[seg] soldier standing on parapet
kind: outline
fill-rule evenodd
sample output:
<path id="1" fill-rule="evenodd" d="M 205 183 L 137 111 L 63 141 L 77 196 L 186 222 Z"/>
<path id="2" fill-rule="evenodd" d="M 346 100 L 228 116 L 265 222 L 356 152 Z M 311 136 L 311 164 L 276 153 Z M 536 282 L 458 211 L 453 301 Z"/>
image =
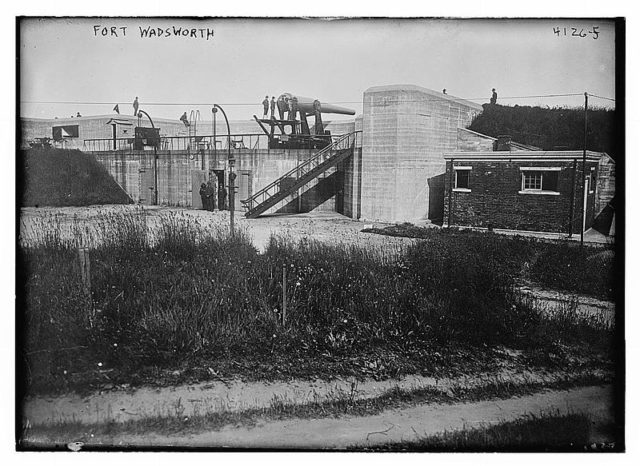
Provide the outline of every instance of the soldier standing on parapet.
<path id="1" fill-rule="evenodd" d="M 286 104 L 287 102 L 288 112 L 288 119 L 291 120 L 293 119 L 293 100 L 291 99 L 287 99 Z"/>
<path id="2" fill-rule="evenodd" d="M 139 105 L 138 98 L 137 95 L 133 103 L 134 112 L 134 116 L 137 116 L 138 114 Z"/>
<path id="3" fill-rule="evenodd" d="M 275 96 L 272 96 L 272 98 L 270 104 L 271 115 L 271 119 L 274 119 L 276 105 Z"/>
<path id="4" fill-rule="evenodd" d="M 186 110 L 180 118 L 180 122 L 181 120 L 185 126 L 185 127 L 189 127 L 190 125 L 187 115 Z"/>
<path id="5" fill-rule="evenodd" d="M 490 100 L 490 104 L 495 105 L 497 101 L 497 93 L 495 88 L 493 88 L 492 91 L 492 96 Z"/>
<path id="6" fill-rule="evenodd" d="M 264 110 L 263 117 L 264 118 L 266 119 L 268 115 L 269 105 L 269 103 L 268 94 L 262 102 Z"/>
<path id="7" fill-rule="evenodd" d="M 287 103 L 285 102 L 285 98 L 282 94 L 278 99 L 277 101 L 277 105 L 280 119 L 283 120 L 285 119 L 285 115 L 287 107 Z"/>

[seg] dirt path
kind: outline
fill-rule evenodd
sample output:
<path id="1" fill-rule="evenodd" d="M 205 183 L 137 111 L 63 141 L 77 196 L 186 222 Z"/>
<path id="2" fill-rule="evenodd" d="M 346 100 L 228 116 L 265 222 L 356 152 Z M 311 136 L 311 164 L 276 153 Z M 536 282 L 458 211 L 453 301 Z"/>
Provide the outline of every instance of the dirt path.
<path id="1" fill-rule="evenodd" d="M 374 416 L 315 419 L 296 419 L 263 423 L 251 428 L 227 427 L 219 431 L 172 435 L 160 434 L 98 436 L 86 441 L 86 445 L 214 447 L 343 449 L 350 446 L 371 446 L 394 442 L 410 441 L 445 431 L 490 424 L 516 419 L 531 414 L 550 413 L 587 413 L 596 424 L 613 421 L 613 394 L 610 386 L 577 388 L 569 391 L 552 391 L 531 396 L 493 401 L 447 405 L 423 405 L 397 410 L 390 410 Z M 31 443 L 46 443 L 45 439 L 31 438 Z M 603 438 L 591 441 L 606 441 L 611 440 Z"/>
<path id="2" fill-rule="evenodd" d="M 519 288 L 520 292 L 529 297 L 538 305 L 542 306 L 546 311 L 551 313 L 565 310 L 570 308 L 575 303 L 577 314 L 585 317 L 592 318 L 594 322 L 602 325 L 613 326 L 615 322 L 615 316 L 616 310 L 615 303 L 609 301 L 605 301 L 583 295 L 565 293 L 541 288 L 528 282 Z"/>
<path id="3" fill-rule="evenodd" d="M 53 397 L 35 397 L 27 399 L 23 406 L 23 418 L 31 424 L 45 424 L 73 420 L 88 424 L 102 422 L 123 422 L 153 416 L 199 415 L 225 411 L 237 412 L 253 408 L 268 408 L 274 402 L 290 404 L 301 404 L 335 399 L 347 395 L 355 399 L 374 398 L 393 388 L 408 390 L 433 387 L 442 390 L 460 386 L 470 388 L 497 380 L 506 380 L 519 384 L 535 382 L 549 384 L 560 379 L 566 380 L 570 374 L 564 373 L 558 374 L 517 370 L 513 368 L 504 368 L 494 373 L 443 379 L 413 375 L 402 378 L 383 381 L 367 380 L 359 382 L 353 379 L 326 381 L 321 380 L 311 381 L 264 382 L 220 381 L 159 388 L 145 387 L 134 390 L 116 390 L 100 392 L 84 397 L 75 394 Z"/>

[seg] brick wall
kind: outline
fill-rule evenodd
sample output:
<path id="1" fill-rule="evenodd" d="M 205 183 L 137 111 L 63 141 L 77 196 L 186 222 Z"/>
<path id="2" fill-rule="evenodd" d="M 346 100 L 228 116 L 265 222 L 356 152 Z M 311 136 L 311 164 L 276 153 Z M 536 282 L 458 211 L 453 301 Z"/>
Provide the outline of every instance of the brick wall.
<path id="1" fill-rule="evenodd" d="M 452 225 L 499 228 L 532 231 L 559 232 L 568 232 L 572 199 L 573 162 L 545 162 L 473 161 L 461 161 L 455 160 L 453 166 L 471 166 L 469 177 L 470 192 L 458 192 L 449 190 L 453 183 L 452 161 L 447 161 L 447 173 L 445 179 L 445 196 L 444 221 Z M 521 166 L 532 167 L 538 166 L 543 167 L 558 166 L 562 168 L 558 173 L 558 195 L 540 194 L 519 194 L 521 187 Z M 581 226 L 582 196 L 581 184 L 582 176 L 582 163 L 578 161 L 576 170 L 573 233 L 579 232 Z M 595 193 L 588 194 L 587 229 L 593 220 L 595 201 Z M 590 161 L 587 165 L 588 173 L 592 167 L 597 169 L 597 164 Z"/>

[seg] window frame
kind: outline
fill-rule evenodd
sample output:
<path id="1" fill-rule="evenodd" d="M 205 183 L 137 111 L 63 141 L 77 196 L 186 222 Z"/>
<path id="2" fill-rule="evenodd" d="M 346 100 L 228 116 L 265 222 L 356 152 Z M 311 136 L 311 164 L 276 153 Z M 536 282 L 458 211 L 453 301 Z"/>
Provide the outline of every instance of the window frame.
<path id="1" fill-rule="evenodd" d="M 61 141 L 69 139 L 76 139 L 80 138 L 80 124 L 68 124 L 66 125 L 56 125 L 52 126 L 52 139 L 55 141 Z M 74 128 L 73 132 L 78 135 L 74 135 L 66 136 L 62 135 L 62 132 L 69 132 L 68 128 Z M 60 134 L 60 138 L 56 138 L 56 130 L 59 130 Z"/>
<path id="2" fill-rule="evenodd" d="M 520 167 L 521 178 L 521 182 L 519 194 L 548 195 L 560 195 L 558 188 L 557 181 L 555 190 L 547 190 L 543 189 L 544 183 L 544 176 L 545 172 L 554 172 L 559 173 L 562 169 L 562 167 Z M 536 174 L 540 173 L 540 188 L 525 188 L 525 179 L 527 175 L 531 175 L 532 173 Z"/>
<path id="3" fill-rule="evenodd" d="M 473 168 L 470 166 L 453 166 L 454 174 L 454 183 L 452 189 L 453 192 L 471 192 L 470 183 L 470 172 Z M 458 171 L 463 171 L 468 173 L 467 182 L 467 188 L 462 187 L 458 187 Z"/>

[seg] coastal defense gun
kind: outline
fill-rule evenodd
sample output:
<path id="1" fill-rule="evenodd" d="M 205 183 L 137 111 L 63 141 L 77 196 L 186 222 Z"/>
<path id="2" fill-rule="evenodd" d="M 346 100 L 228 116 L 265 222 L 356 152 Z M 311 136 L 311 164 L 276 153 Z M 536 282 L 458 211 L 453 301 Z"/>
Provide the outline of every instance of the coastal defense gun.
<path id="1" fill-rule="evenodd" d="M 278 119 L 274 113 L 270 118 L 259 119 L 255 114 L 254 118 L 261 128 L 269 137 L 269 148 L 309 148 L 318 149 L 327 146 L 331 141 L 331 135 L 322 121 L 322 114 L 356 115 L 354 110 L 331 104 L 323 104 L 317 99 L 294 95 L 290 93 L 283 93 L 277 100 Z M 314 125 L 310 126 L 307 117 L 314 116 Z M 280 134 L 276 134 L 276 128 L 280 130 Z"/>

